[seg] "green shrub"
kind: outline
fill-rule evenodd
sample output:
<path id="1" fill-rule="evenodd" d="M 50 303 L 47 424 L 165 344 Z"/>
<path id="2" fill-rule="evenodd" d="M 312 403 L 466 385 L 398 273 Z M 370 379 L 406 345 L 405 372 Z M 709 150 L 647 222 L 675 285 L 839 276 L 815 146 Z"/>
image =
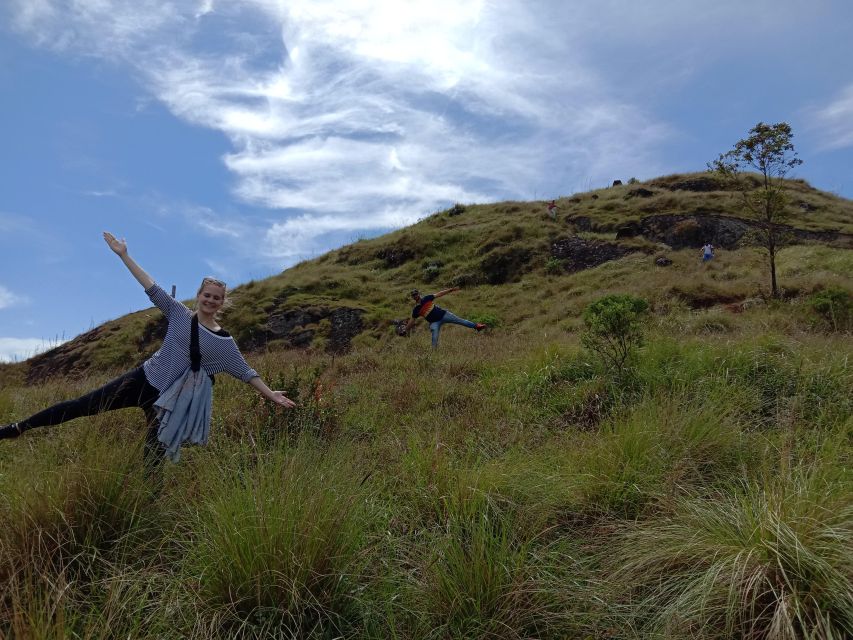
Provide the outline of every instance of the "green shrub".
<path id="1" fill-rule="evenodd" d="M 451 278 L 448 284 L 455 287 L 463 287 L 475 286 L 482 283 L 482 277 L 475 273 L 466 272 L 458 274 Z"/>
<path id="2" fill-rule="evenodd" d="M 814 294 L 808 299 L 809 306 L 823 324 L 835 331 L 845 331 L 850 329 L 853 323 L 853 298 L 847 290 L 837 287 L 829 287 Z"/>
<path id="3" fill-rule="evenodd" d="M 86 447 L 75 459 L 69 460 L 67 450 L 58 443 L 25 473 L 13 474 L 4 479 L 3 500 L 0 504 L 0 584 L 24 566 L 53 576 L 64 574 L 68 577 L 89 572 L 92 556 L 109 557 L 129 541 L 140 542 L 151 525 L 149 518 L 155 512 L 150 489 L 145 480 L 139 447 L 130 446 L 114 434 L 100 434 L 90 431 L 80 434 L 76 441 Z"/>
<path id="4" fill-rule="evenodd" d="M 602 298 L 588 305 L 583 314 L 583 318 L 587 329 L 582 338 L 582 344 L 601 358 L 608 367 L 621 371 L 633 351 L 642 344 L 642 319 L 648 309 L 648 301 L 628 294 L 614 294 Z"/>
<path id="5" fill-rule="evenodd" d="M 502 321 L 495 313 L 474 313 L 472 314 L 468 314 L 468 319 L 476 323 L 483 323 L 492 329 L 502 326 Z"/>
<path id="6" fill-rule="evenodd" d="M 563 264 L 561 260 L 555 257 L 551 257 L 546 261 L 545 268 L 545 272 L 550 275 L 558 275 L 564 272 L 564 268 Z"/>
<path id="7" fill-rule="evenodd" d="M 431 262 L 424 265 L 422 273 L 422 280 L 427 283 L 431 283 L 437 278 L 441 271 L 442 262 Z"/>

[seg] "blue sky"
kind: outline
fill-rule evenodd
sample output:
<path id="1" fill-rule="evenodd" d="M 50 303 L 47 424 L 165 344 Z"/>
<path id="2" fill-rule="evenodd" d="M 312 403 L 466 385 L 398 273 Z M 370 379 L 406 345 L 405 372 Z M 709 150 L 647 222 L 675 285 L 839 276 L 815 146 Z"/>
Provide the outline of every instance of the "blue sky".
<path id="1" fill-rule="evenodd" d="M 235 284 L 272 275 L 295 263 L 357 239 L 388 231 L 458 202 L 548 199 L 610 184 L 614 180 L 699 170 L 745 135 L 756 122 L 790 121 L 803 164 L 796 174 L 820 188 L 853 198 L 853 45 L 849 36 L 853 6 L 848 0 L 646 0 L 418 0 L 134 0 L 5 0 L 0 11 L 0 131 L 4 142 L 0 189 L 0 359 L 19 359 L 149 303 L 100 236 L 105 229 L 127 239 L 131 254 L 163 286 L 177 285 L 179 297 L 190 297 L 202 275 L 213 275 Z"/>

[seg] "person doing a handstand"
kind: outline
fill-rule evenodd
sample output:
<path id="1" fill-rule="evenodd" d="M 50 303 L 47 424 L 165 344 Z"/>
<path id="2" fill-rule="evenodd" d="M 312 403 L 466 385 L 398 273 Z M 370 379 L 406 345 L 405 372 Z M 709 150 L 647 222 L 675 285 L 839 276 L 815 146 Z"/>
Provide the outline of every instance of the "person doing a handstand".
<path id="1" fill-rule="evenodd" d="M 432 347 L 437 348 L 439 339 L 439 335 L 442 325 L 450 323 L 460 325 L 480 331 L 487 326 L 482 323 L 476 323 L 459 317 L 434 303 L 435 299 L 459 290 L 459 287 L 452 287 L 423 297 L 417 289 L 413 290 L 410 295 L 415 302 L 412 313 L 406 324 L 404 333 L 407 333 L 419 317 L 425 319 L 429 325 L 432 335 Z"/>

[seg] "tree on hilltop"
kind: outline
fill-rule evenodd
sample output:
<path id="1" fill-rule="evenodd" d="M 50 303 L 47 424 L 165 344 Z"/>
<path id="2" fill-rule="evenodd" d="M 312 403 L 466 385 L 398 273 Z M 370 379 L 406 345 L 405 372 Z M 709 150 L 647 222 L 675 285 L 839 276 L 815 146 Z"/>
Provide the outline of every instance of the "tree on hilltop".
<path id="1" fill-rule="evenodd" d="M 749 136 L 738 141 L 731 150 L 721 155 L 708 166 L 709 170 L 716 173 L 742 193 L 748 215 L 757 222 L 762 233 L 762 241 L 769 254 L 772 296 L 779 297 L 776 274 L 775 260 L 780 238 L 780 225 L 789 215 L 786 206 L 785 179 L 790 170 L 801 164 L 791 140 L 793 136 L 791 127 L 786 121 L 771 125 L 760 122 L 749 131 Z M 749 171 L 758 171 L 761 178 L 758 186 L 744 174 Z"/>

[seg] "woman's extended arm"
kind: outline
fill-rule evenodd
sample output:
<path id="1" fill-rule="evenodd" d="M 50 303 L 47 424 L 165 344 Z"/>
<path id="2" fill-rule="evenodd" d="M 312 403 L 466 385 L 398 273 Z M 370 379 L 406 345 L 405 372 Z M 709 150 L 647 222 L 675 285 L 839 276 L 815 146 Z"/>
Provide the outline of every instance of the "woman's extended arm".
<path id="1" fill-rule="evenodd" d="M 449 293 L 451 293 L 459 290 L 459 288 L 457 287 L 453 287 L 451 288 L 446 289 L 434 294 L 435 299 L 436 298 L 441 297 Z"/>
<path id="2" fill-rule="evenodd" d="M 257 376 L 252 378 L 249 382 L 262 396 L 274 403 L 285 408 L 292 408 L 296 406 L 296 403 L 286 397 L 282 391 L 276 391 L 270 390 L 260 377 Z"/>
<path id="3" fill-rule="evenodd" d="M 154 283 L 153 279 L 130 257 L 127 251 L 127 245 L 125 239 L 119 240 L 108 232 L 104 232 L 103 237 L 113 252 L 117 254 L 134 277 L 147 291 Z"/>

